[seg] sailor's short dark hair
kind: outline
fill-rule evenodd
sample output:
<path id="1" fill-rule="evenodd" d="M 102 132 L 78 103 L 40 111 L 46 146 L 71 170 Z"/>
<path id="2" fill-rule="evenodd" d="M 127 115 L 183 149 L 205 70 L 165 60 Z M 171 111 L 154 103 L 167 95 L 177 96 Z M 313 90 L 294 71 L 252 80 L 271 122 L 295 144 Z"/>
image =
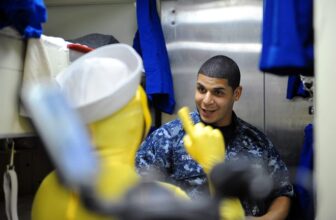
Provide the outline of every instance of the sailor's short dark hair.
<path id="1" fill-rule="evenodd" d="M 228 57 L 223 55 L 219 55 L 212 57 L 206 61 L 205 62 L 201 67 L 198 72 L 198 74 L 202 74 L 207 76 L 209 77 L 226 79 L 227 80 L 230 87 L 234 90 L 240 85 L 240 71 L 238 66 L 235 61 Z"/>

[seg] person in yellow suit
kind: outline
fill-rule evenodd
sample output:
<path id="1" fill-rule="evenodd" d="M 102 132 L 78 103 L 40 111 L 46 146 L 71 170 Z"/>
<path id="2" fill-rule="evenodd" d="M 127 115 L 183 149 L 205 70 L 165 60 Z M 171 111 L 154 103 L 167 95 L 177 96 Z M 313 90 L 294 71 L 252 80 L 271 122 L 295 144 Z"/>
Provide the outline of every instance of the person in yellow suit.
<path id="1" fill-rule="evenodd" d="M 136 185 L 141 180 L 135 170 L 135 154 L 141 142 L 146 135 L 151 125 L 151 119 L 147 104 L 147 97 L 140 84 L 142 66 L 140 58 L 131 47 L 121 44 L 116 44 L 99 48 L 83 56 L 70 65 L 67 69 L 57 76 L 57 81 L 63 93 L 67 97 L 73 108 L 77 110 L 81 118 L 85 122 L 90 133 L 95 153 L 99 160 L 99 172 L 98 177 L 95 181 L 95 190 L 97 197 L 104 201 L 119 201 L 129 189 Z M 75 219 L 81 220 L 92 219 L 111 219 L 111 216 L 105 216 L 87 209 L 79 198 L 77 192 L 69 189 L 61 184 L 55 170 L 44 179 L 35 196 L 32 208 L 32 220 Z M 244 215 L 241 204 L 234 199 L 232 203 L 228 202 L 220 209 L 224 211 L 221 219 L 241 220 Z M 223 149 L 224 142 L 222 136 L 215 137 L 211 135 L 207 137 L 208 130 L 200 131 L 194 136 L 191 128 L 188 129 L 194 140 L 198 137 L 204 141 L 212 141 L 219 149 Z M 219 152 L 215 150 L 215 158 L 211 161 L 202 161 L 202 157 L 199 157 L 201 163 L 208 167 L 209 173 L 213 166 L 224 157 L 225 152 Z M 173 192 L 177 197 L 188 198 L 185 192 L 173 185 L 167 184 L 161 184 Z M 198 147 L 195 141 L 186 146 L 190 149 Z"/>
<path id="2" fill-rule="evenodd" d="M 127 45 L 118 44 L 102 47 L 83 56 L 70 65 L 66 70 L 57 76 L 57 81 L 62 91 L 72 105 L 76 109 L 87 126 L 90 133 L 95 151 L 99 159 L 100 168 L 96 185 L 97 197 L 107 201 L 111 200 L 117 201 L 132 187 L 139 182 L 139 177 L 135 171 L 135 154 L 142 140 L 146 136 L 151 124 L 151 119 L 147 103 L 147 96 L 140 85 L 141 71 L 142 65 L 141 60 L 134 50 Z M 53 171 L 44 179 L 35 196 L 32 207 L 32 220 L 59 219 L 111 219 L 111 217 L 98 214 L 86 209 L 79 199 L 77 194 L 61 184 L 55 171 Z M 186 194 L 176 186 L 166 185 L 181 197 L 187 198 Z"/>

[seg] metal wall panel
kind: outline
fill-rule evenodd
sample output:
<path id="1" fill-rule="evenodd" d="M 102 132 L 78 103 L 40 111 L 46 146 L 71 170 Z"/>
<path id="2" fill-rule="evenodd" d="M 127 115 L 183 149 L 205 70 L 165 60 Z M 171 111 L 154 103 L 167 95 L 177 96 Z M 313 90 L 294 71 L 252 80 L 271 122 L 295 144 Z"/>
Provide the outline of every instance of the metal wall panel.
<path id="1" fill-rule="evenodd" d="M 288 77 L 273 75 L 275 74 L 265 73 L 265 127 L 267 136 L 269 137 L 277 148 L 289 167 L 293 169 L 297 165 L 303 143 L 304 135 L 304 129 L 307 124 L 313 122 L 313 115 L 309 115 L 309 106 L 313 105 L 312 101 L 298 97 L 291 100 L 286 99 L 286 93 Z M 294 173 L 295 169 L 291 171 Z"/>
<path id="2" fill-rule="evenodd" d="M 177 0 L 173 1 L 163 0 L 161 4 L 161 17 L 173 74 L 174 88 L 177 103 L 176 110 L 185 105 L 194 108 L 194 95 L 196 75 L 200 66 L 205 60 L 214 55 L 221 54 L 227 55 L 235 60 L 241 69 L 243 92 L 241 99 L 235 106 L 235 111 L 240 117 L 254 125 L 266 133 L 279 151 L 284 160 L 291 169 L 293 176 L 295 173 L 295 166 L 297 165 L 304 137 L 304 127 L 313 120 L 313 116 L 308 114 L 308 107 L 313 103 L 301 98 L 296 98 L 292 100 L 286 100 L 287 77 L 281 77 L 268 73 L 261 73 L 258 68 L 259 59 L 261 48 L 262 4 L 262 0 L 235 0 L 209 1 Z M 163 114 L 163 123 L 177 117 L 175 115 Z"/>
<path id="3" fill-rule="evenodd" d="M 162 22 L 173 74 L 174 88 L 177 103 L 176 110 L 185 105 L 195 109 L 194 99 L 195 83 L 198 70 L 203 62 L 212 56 L 220 54 L 227 55 L 236 61 L 240 68 L 242 77 L 241 82 L 243 89 L 243 93 L 241 99 L 235 106 L 235 110 L 240 117 L 253 124 L 263 130 L 264 128 L 264 95 L 263 74 L 259 72 L 257 67 L 261 47 L 260 42 L 260 25 L 262 17 L 262 5 L 260 0 L 240 1 L 188 1 L 161 1 L 161 14 Z M 163 122 L 167 121 L 177 116 L 175 115 L 171 116 L 163 114 Z"/>
<path id="4" fill-rule="evenodd" d="M 134 34 L 137 30 L 136 15 L 136 9 L 133 3 L 126 1 L 122 4 L 114 4 L 112 0 L 110 4 L 100 4 L 100 1 L 96 1 L 96 4 L 92 5 L 80 4 L 71 5 L 63 4 L 65 5 L 48 6 L 48 21 L 44 25 L 44 34 L 50 36 L 61 37 L 65 39 L 74 39 L 92 33 L 96 33 L 112 35 L 120 42 L 132 45 Z M 80 0 L 77 0 L 76 2 L 80 3 Z M 57 2 L 53 0 L 50 2 Z"/>

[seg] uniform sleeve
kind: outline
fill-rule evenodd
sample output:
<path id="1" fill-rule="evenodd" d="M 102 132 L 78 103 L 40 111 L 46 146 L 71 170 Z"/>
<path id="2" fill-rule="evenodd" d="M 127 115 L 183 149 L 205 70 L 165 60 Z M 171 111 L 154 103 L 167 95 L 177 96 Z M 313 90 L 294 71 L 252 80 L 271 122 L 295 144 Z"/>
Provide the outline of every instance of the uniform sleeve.
<path id="1" fill-rule="evenodd" d="M 165 128 L 162 127 L 151 133 L 151 135 L 146 138 L 141 145 L 137 153 L 136 158 L 136 166 L 137 172 L 141 175 L 146 175 L 150 172 L 154 172 L 161 175 L 168 176 L 170 172 L 169 171 L 171 168 L 171 146 L 174 144 L 171 137 L 169 133 Z"/>
<path id="2" fill-rule="evenodd" d="M 271 142 L 269 140 L 268 153 L 268 161 L 267 168 L 273 179 L 274 183 L 273 191 L 272 192 L 271 197 L 274 198 L 280 196 L 285 196 L 292 197 L 294 194 L 293 187 L 291 183 L 290 184 L 289 174 L 288 170 L 285 164 L 280 157 L 280 155 Z"/>

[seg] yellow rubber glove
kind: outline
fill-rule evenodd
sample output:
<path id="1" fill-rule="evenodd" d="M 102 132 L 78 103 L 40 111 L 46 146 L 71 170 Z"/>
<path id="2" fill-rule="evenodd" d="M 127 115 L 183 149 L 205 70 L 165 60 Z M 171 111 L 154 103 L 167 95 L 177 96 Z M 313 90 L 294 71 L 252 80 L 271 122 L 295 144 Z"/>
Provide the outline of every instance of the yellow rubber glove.
<path id="1" fill-rule="evenodd" d="M 186 107 L 181 108 L 178 113 L 184 128 L 186 132 L 184 139 L 184 144 L 187 151 L 191 156 L 195 160 L 202 166 L 206 174 L 209 175 L 213 167 L 217 164 L 224 161 L 225 157 L 225 144 L 224 139 L 220 131 L 209 126 L 206 126 L 202 123 L 193 124 L 189 116 L 189 109 Z M 241 220 L 245 219 L 245 213 L 240 201 L 238 198 L 231 198 L 227 199 L 223 199 L 220 204 L 220 214 L 221 220 Z M 212 185 L 210 181 L 210 191 L 213 193 Z"/>
<path id="2" fill-rule="evenodd" d="M 244 220 L 245 218 L 245 213 L 240 201 L 238 198 L 229 198 L 221 201 L 220 206 L 220 219 L 223 220 Z"/>
<path id="3" fill-rule="evenodd" d="M 186 133 L 184 137 L 184 143 L 186 150 L 194 160 L 198 162 L 202 167 L 208 176 L 213 167 L 217 164 L 224 161 L 225 155 L 225 144 L 224 139 L 221 133 L 218 129 L 214 129 L 210 126 L 206 126 L 202 123 L 198 123 L 194 126 L 189 116 L 189 109 L 186 107 L 181 108 L 178 113 L 181 120 Z"/>

